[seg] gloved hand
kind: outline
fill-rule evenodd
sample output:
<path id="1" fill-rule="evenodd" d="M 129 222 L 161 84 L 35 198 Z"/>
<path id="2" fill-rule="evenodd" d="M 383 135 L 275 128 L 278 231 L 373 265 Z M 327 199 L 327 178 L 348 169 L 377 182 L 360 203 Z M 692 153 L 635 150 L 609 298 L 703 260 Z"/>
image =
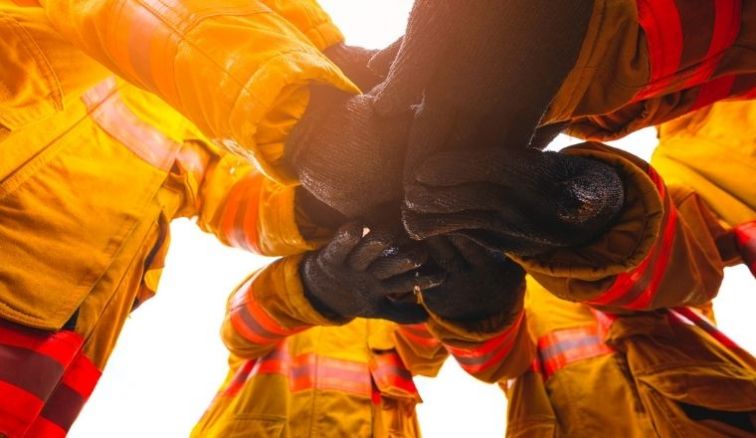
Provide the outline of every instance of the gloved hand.
<path id="1" fill-rule="evenodd" d="M 383 117 L 376 114 L 372 104 L 374 99 L 372 95 L 351 96 L 324 86 L 311 87 L 311 97 L 308 109 L 291 134 L 285 146 L 286 160 L 296 173 L 305 189 L 321 202 L 352 219 L 371 217 L 389 202 L 397 203 L 401 196 L 401 177 L 410 117 L 409 113 L 393 117 Z M 369 90 L 386 77 L 390 63 L 385 61 L 368 65 L 368 61 L 375 57 L 386 60 L 392 60 L 399 48 L 401 39 L 380 51 L 338 44 L 323 51 L 339 68 L 363 90 Z"/>
<path id="2" fill-rule="evenodd" d="M 399 246 L 402 242 L 388 232 L 375 229 L 363 237 L 363 227 L 355 222 L 341 227 L 330 243 L 320 250 L 306 255 L 300 269 L 306 297 L 318 311 L 331 320 L 343 322 L 355 317 L 388 319 L 400 323 L 418 323 L 428 318 L 424 308 L 416 302 L 413 291 L 416 286 L 422 289 L 441 285 L 444 273 L 434 272 L 422 274 L 417 270 L 426 263 L 427 253 L 422 245 L 406 240 L 406 246 Z"/>
<path id="3" fill-rule="evenodd" d="M 371 95 L 350 96 L 332 89 L 323 87 L 313 87 L 310 103 L 306 112 L 289 137 L 285 147 L 285 159 L 297 175 L 303 187 L 319 200 L 351 219 L 366 219 L 387 203 L 394 202 L 402 198 L 402 172 L 406 147 L 406 137 L 410 120 L 409 116 L 386 118 L 375 115 Z"/>
<path id="4" fill-rule="evenodd" d="M 576 59 L 591 15 L 593 0 L 416 0 L 400 50 L 390 69 L 387 80 L 376 88 L 376 108 L 380 114 L 388 116 L 402 113 L 416 104 L 415 117 L 409 139 L 408 166 L 414 166 L 418 159 L 443 149 L 465 148 L 477 143 L 502 144 L 519 149 L 527 147 L 535 128 Z"/>
<path id="5" fill-rule="evenodd" d="M 412 183 L 407 186 L 403 217 L 405 226 L 412 238 L 423 239 L 437 234 L 456 233 L 462 234 L 489 248 L 521 255 L 534 255 L 556 247 L 569 247 L 583 244 L 600 235 L 622 207 L 624 200 L 623 183 L 615 169 L 599 161 L 560 153 L 526 150 L 517 152 L 495 147 L 478 151 L 446 151 L 430 157 L 412 174 Z"/>
<path id="6" fill-rule="evenodd" d="M 446 274 L 444 282 L 439 286 L 423 290 L 422 295 L 426 307 L 435 314 L 449 320 L 461 323 L 481 323 L 495 315 L 501 315 L 495 323 L 508 325 L 520 310 L 518 306 L 524 292 L 524 270 L 518 265 L 501 254 L 490 251 L 461 236 L 437 236 L 429 238 L 426 242 L 432 259 Z"/>
<path id="7" fill-rule="evenodd" d="M 380 58 L 384 57 L 392 60 L 398 51 L 400 39 L 396 42 L 381 50 L 371 49 L 347 45 L 342 43 L 336 44 L 322 51 L 335 65 L 341 69 L 343 73 L 363 91 L 369 91 L 385 79 L 391 63 L 386 64 L 373 62 L 369 65 L 370 61 L 376 56 Z"/>

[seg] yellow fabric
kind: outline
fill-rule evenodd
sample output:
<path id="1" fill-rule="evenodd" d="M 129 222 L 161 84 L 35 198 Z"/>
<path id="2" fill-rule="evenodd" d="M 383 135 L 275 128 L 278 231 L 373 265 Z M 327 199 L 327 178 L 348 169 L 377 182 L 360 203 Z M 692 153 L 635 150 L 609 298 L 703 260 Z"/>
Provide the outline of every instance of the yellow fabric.
<path id="1" fill-rule="evenodd" d="M 369 394 L 354 394 L 343 391 L 316 388 L 292 392 L 289 376 L 280 374 L 256 374 L 247 379 L 238 393 L 231 395 L 224 393 L 234 373 L 242 361 L 232 360 L 229 376 L 211 405 L 193 431 L 192 437 L 256 437 L 260 436 L 301 437 L 363 436 L 386 437 L 417 437 L 419 433 L 414 407 L 417 402 L 414 398 L 399 397 L 388 388 L 380 388 L 380 403 L 373 403 Z M 372 335 L 390 333 L 392 325 L 386 322 L 357 319 L 346 325 L 337 327 L 315 327 L 288 338 L 285 345 L 291 358 L 314 353 L 322 362 L 330 358 L 362 365 L 366 378 L 369 378 L 369 364 L 373 356 L 379 352 L 370 342 Z"/>
<path id="2" fill-rule="evenodd" d="M 528 272 L 549 290 L 563 299 L 581 302 L 591 301 L 606 293 L 618 277 L 639 267 L 655 244 L 662 240 L 661 220 L 664 214 L 659 193 L 644 170 L 648 166 L 645 162 L 627 153 L 594 143 L 567 149 L 567 153 L 598 159 L 613 165 L 625 181 L 625 204 L 619 217 L 611 227 L 595 241 L 583 247 L 555 250 L 537 257 L 518 258 Z M 673 231 L 668 255 L 663 265 L 649 264 L 651 271 L 658 266 L 664 266 L 657 274 L 658 290 L 644 306 L 644 310 L 684 305 L 703 305 L 712 299 L 718 289 L 723 277 L 723 262 L 716 248 L 715 236 L 710 232 L 714 224 L 701 223 L 707 216 L 706 207 L 680 193 L 678 187 L 666 187 L 665 197 L 677 214 L 676 225 Z M 678 211 L 682 206 L 689 211 L 685 216 Z M 623 311 L 621 306 L 611 310 Z"/>
<path id="3" fill-rule="evenodd" d="M 279 14 L 306 35 L 310 41 L 321 51 L 335 44 L 343 42 L 344 38 L 340 30 L 332 23 L 331 19 L 325 11 L 313 0 L 260 0 L 274 11 Z"/>
<path id="4" fill-rule="evenodd" d="M 756 125 L 756 104 L 752 101 L 737 102 L 721 102 L 660 126 L 660 142 L 654 153 L 651 163 L 662 174 L 669 185 L 694 188 L 696 193 L 726 225 L 731 227 L 756 219 L 756 186 L 753 182 L 756 174 L 756 131 L 750 128 Z"/>
<path id="5" fill-rule="evenodd" d="M 756 371 L 699 329 L 685 324 L 671 323 L 662 313 L 640 313 L 621 317 L 613 323 L 606 340 L 617 352 L 572 362 L 544 381 L 540 374 L 528 371 L 513 381 L 501 384 L 509 399 L 507 437 L 592 436 L 596 435 L 641 437 L 664 436 L 749 436 L 745 433 L 720 422 L 691 420 L 684 412 L 680 402 L 716 410 L 752 412 L 756 409 Z M 557 330 L 596 326 L 597 322 L 588 306 L 558 299 L 533 280 L 529 278 L 525 306 L 532 337 L 539 338 Z"/>
<path id="6" fill-rule="evenodd" d="M 296 180 L 282 163 L 283 142 L 307 106 L 309 94 L 308 84 L 325 83 L 354 94 L 360 91 L 298 29 L 259 0 L 220 0 L 146 1 L 113 0 L 86 2 L 75 0 L 48 0 L 42 2 L 49 18 L 63 36 L 114 72 L 159 96 L 191 120 L 212 139 L 230 150 L 258 163 L 267 175 L 279 181 L 292 184 Z"/>
<path id="7" fill-rule="evenodd" d="M 568 122 L 566 132 L 573 136 L 589 140 L 606 140 L 618 138 L 639 129 L 669 121 L 690 111 L 698 96 L 698 87 L 692 87 L 680 81 L 641 101 L 633 102 L 634 96 L 652 81 L 647 35 L 638 21 L 639 2 L 635 0 L 597 0 L 575 65 L 566 78 L 544 117 L 543 123 Z M 701 58 L 683 59 L 678 74 L 710 62 L 717 64 L 710 80 L 732 75 L 756 74 L 756 59 L 754 55 L 756 28 L 756 4 L 742 1 L 737 12 L 741 15 L 740 30 L 734 43 L 722 53 L 701 51 Z M 698 23 L 683 23 L 683 37 L 696 41 L 680 41 L 685 45 L 701 45 L 700 36 L 693 30 L 696 26 L 709 25 L 710 21 L 702 21 Z M 681 20 L 700 16 L 702 5 L 690 2 L 668 5 L 680 9 Z M 670 32 L 664 21 L 677 18 L 673 13 L 655 18 L 660 32 Z M 646 8 L 653 9 L 652 2 L 644 2 Z"/>
<path id="8" fill-rule="evenodd" d="M 175 217 L 198 217 L 198 225 L 227 242 L 226 233 L 219 219 L 231 200 L 228 195 L 247 178 L 261 180 L 258 190 L 249 196 L 258 202 L 258 216 L 249 221 L 258 229 L 239 231 L 257 235 L 259 251 L 272 255 L 294 254 L 314 247 L 300 234 L 295 220 L 294 187 L 280 185 L 268 180 L 245 160 L 219 150 L 190 121 L 155 95 L 112 78 L 111 73 L 80 50 L 82 46 L 102 56 L 100 60 L 111 66 L 125 53 L 122 44 L 127 20 L 117 21 L 117 8 L 100 7 L 91 2 L 47 2 L 49 16 L 67 19 L 66 26 L 75 36 L 63 37 L 48 20 L 42 8 L 17 6 L 0 0 L 0 57 L 4 60 L 0 75 L 0 237 L 0 318 L 37 328 L 58 329 L 79 309 L 76 330 L 87 338 L 86 351 L 100 368 L 105 365 L 124 320 L 133 306 L 152 296 L 157 288 L 169 240 L 168 222 Z M 308 81 L 337 75 L 330 65 L 322 66 L 322 57 L 305 41 L 306 65 L 283 54 L 305 38 L 274 13 L 266 10 L 239 18 L 257 32 L 289 42 L 279 53 L 264 44 L 248 54 L 257 60 L 237 70 L 246 72 L 247 89 L 260 88 L 275 90 L 277 84 L 296 94 L 288 80 L 299 81 L 303 90 Z M 245 95 L 238 103 L 249 112 L 266 105 L 267 115 L 259 120 L 262 132 L 269 133 L 291 103 L 279 96 Z M 131 129 L 146 131 L 149 142 L 160 138 L 168 150 L 164 158 L 177 161 L 149 162 L 161 151 L 145 149 L 145 138 L 131 137 Z M 102 120 L 103 102 L 117 101 L 133 120 Z M 85 102 L 95 86 L 112 83 L 115 91 L 105 100 Z M 207 92 L 213 79 L 222 87 L 225 77 L 205 76 L 197 92 Z M 273 70 L 256 70 L 266 59 L 284 62 Z M 188 113 L 209 109 L 190 106 L 185 100 L 179 109 Z M 206 25 L 217 16 L 209 9 L 202 8 Z M 98 32 L 111 46 L 90 37 Z M 163 59 L 155 65 L 168 68 Z M 201 71 L 201 61 L 193 65 Z"/>

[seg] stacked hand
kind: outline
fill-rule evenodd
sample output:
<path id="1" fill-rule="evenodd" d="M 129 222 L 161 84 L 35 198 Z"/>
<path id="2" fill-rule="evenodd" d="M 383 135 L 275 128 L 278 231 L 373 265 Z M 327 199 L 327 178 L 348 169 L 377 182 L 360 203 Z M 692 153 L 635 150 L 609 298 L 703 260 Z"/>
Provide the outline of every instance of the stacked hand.
<path id="1" fill-rule="evenodd" d="M 462 234 L 491 249 L 526 255 L 536 254 L 557 247 L 566 247 L 584 244 L 595 236 L 600 235 L 621 208 L 624 199 L 622 181 L 612 167 L 598 161 L 556 153 L 533 150 L 514 152 L 499 148 L 489 148 L 472 153 L 461 150 L 443 152 L 430 157 L 411 174 L 406 187 L 406 197 L 403 215 L 405 227 L 413 238 L 421 239 L 436 235 L 450 233 Z"/>
<path id="2" fill-rule="evenodd" d="M 464 323 L 484 321 L 494 315 L 498 316 L 496 323 L 507 325 L 519 313 L 522 295 L 524 291 L 524 272 L 520 266 L 498 253 L 490 251 L 462 236 L 435 236 L 426 240 L 432 260 L 446 273 L 444 282 L 436 287 L 423 290 L 422 295 L 425 306 L 435 314 L 449 320 Z"/>
<path id="3" fill-rule="evenodd" d="M 443 273 L 434 272 L 424 273 L 422 268 L 426 263 L 428 255 L 424 245 L 396 237 L 387 231 L 373 230 L 363 237 L 363 227 L 355 222 L 341 227 L 334 238 L 320 250 L 306 255 L 301 266 L 301 277 L 304 283 L 305 295 L 316 309 L 333 321 L 345 321 L 355 317 L 380 318 L 403 323 L 418 323 L 428 318 L 426 312 L 413 295 L 415 288 L 425 289 L 440 285 L 443 281 Z"/>

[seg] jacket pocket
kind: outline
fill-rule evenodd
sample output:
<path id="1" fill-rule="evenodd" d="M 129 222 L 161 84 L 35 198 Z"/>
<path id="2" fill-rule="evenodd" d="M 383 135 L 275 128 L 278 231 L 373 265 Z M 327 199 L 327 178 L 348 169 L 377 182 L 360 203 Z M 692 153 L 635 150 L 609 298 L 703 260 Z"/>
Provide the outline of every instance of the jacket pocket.
<path id="1" fill-rule="evenodd" d="M 108 270 L 128 239 L 143 238 L 134 235 L 137 225 L 148 213 L 151 201 L 164 180 L 166 173 L 149 164 L 116 141 L 88 118 L 80 122 L 0 182 L 0 317 L 20 324 L 43 329 L 58 329 L 66 322 L 99 279 Z"/>
<path id="2" fill-rule="evenodd" d="M 230 424 L 228 429 L 223 432 L 222 436 L 230 438 L 280 438 L 284 437 L 284 430 L 286 423 L 285 419 L 269 416 L 254 416 L 250 415 L 243 418 L 237 418 Z"/>
<path id="3" fill-rule="evenodd" d="M 0 57 L 2 64 L 0 71 L 0 139 L 9 132 L 20 128 L 31 122 L 46 118 L 63 108 L 62 89 L 50 64 L 40 48 L 34 40 L 17 20 L 7 12 L 0 11 Z M 39 7 L 40 20 L 44 17 L 44 11 Z"/>

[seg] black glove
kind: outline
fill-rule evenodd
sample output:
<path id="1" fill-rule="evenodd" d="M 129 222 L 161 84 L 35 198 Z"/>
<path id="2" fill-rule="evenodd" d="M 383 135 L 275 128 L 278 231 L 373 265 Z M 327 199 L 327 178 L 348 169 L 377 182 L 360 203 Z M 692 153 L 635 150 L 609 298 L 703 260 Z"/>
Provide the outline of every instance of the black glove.
<path id="1" fill-rule="evenodd" d="M 303 186 L 318 199 L 351 219 L 366 219 L 387 203 L 402 199 L 402 172 L 406 148 L 406 139 L 410 118 L 406 117 L 386 118 L 376 116 L 373 108 L 371 95 L 350 96 L 327 87 L 313 87 L 311 101 L 305 114 L 291 134 L 285 146 L 286 161 L 295 172 Z"/>
<path id="2" fill-rule="evenodd" d="M 422 306 L 417 303 L 413 293 L 415 287 L 422 289 L 437 286 L 443 282 L 443 273 L 434 272 L 422 274 L 417 270 L 425 264 L 427 253 L 422 245 L 405 239 L 408 246 L 399 246 L 399 241 L 388 232 L 375 230 L 363 237 L 363 227 L 353 222 L 341 227 L 332 241 L 319 251 L 306 255 L 300 269 L 306 297 L 318 311 L 331 320 L 341 322 L 357 317 L 388 319 L 400 323 L 417 323 L 426 319 L 427 315 Z"/>
<path id="3" fill-rule="evenodd" d="M 373 95 L 352 96 L 324 86 L 311 88 L 312 94 L 308 109 L 290 136 L 285 147 L 286 160 L 294 170 L 306 190 L 323 203 L 352 219 L 371 217 L 388 202 L 401 200 L 401 178 L 410 114 L 394 117 L 377 116 L 372 106 Z M 385 78 L 392 60 L 400 46 L 401 39 L 381 51 L 339 44 L 330 47 L 323 52 L 362 90 L 370 90 Z"/>
<path id="4" fill-rule="evenodd" d="M 336 44 L 324 50 L 323 53 L 351 80 L 363 91 L 369 91 L 384 80 L 390 67 L 390 63 L 383 63 L 374 61 L 370 63 L 373 58 L 386 58 L 390 57 L 391 62 L 399 49 L 399 40 L 383 50 L 367 49 L 356 46 L 351 46 L 344 44 Z"/>
<path id="5" fill-rule="evenodd" d="M 460 233 L 489 248 L 521 255 L 534 255 L 556 247 L 569 247 L 583 244 L 600 235 L 623 206 L 624 192 L 622 181 L 615 169 L 599 161 L 559 153 L 528 150 L 515 152 L 496 147 L 478 151 L 447 151 L 432 156 L 414 172 L 412 184 L 407 186 L 403 218 L 406 229 L 413 238 L 420 239 L 439 234 Z"/>
<path id="6" fill-rule="evenodd" d="M 498 326 L 510 324 L 520 311 L 524 289 L 524 270 L 518 265 L 501 254 L 490 251 L 461 236 L 435 236 L 426 241 L 432 260 L 447 273 L 443 285 L 422 291 L 423 301 L 429 310 L 443 318 L 464 324 L 482 324 L 492 316 L 499 316 L 494 323 Z"/>
<path id="7" fill-rule="evenodd" d="M 416 0 L 401 47 L 385 82 L 376 88 L 376 109 L 383 115 L 397 115 L 417 104 L 416 113 L 409 139 L 410 145 L 407 165 L 414 166 L 418 158 L 445 148 L 465 148 L 477 142 L 486 141 L 490 144 L 505 144 L 518 149 L 526 148 L 538 123 L 576 59 L 592 12 L 592 0 Z"/>

